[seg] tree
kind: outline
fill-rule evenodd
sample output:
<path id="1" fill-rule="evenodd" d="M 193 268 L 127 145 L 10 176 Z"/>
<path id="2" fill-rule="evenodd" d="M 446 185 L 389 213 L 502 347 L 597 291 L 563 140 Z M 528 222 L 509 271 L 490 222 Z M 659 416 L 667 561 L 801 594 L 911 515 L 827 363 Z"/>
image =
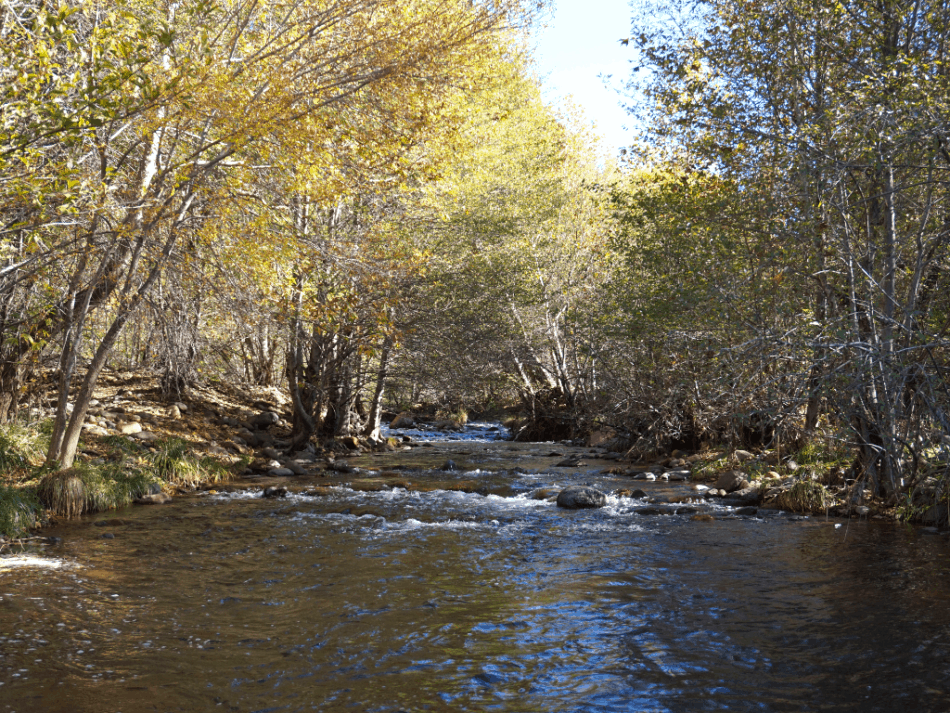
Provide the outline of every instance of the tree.
<path id="1" fill-rule="evenodd" d="M 640 83 L 652 101 L 656 142 L 682 152 L 688 162 L 734 181 L 750 215 L 758 215 L 759 235 L 774 234 L 783 246 L 781 268 L 808 297 L 807 303 L 778 317 L 770 348 L 787 366 L 791 347 L 797 376 L 787 386 L 790 407 L 805 406 L 804 430 L 813 430 L 824 407 L 850 426 L 851 438 L 861 454 L 856 467 L 877 489 L 894 497 L 912 484 L 917 442 L 930 440 L 947 422 L 940 354 L 946 354 L 938 309 L 926 284 L 945 284 L 946 230 L 943 223 L 946 193 L 942 188 L 948 107 L 942 99 L 947 78 L 941 59 L 948 27 L 945 8 L 918 2 L 822 3 L 775 2 L 766 5 L 717 0 L 679 5 L 698 19 L 661 29 L 640 24 L 631 37 L 649 71 Z M 753 188 L 768 186 L 767 198 Z"/>

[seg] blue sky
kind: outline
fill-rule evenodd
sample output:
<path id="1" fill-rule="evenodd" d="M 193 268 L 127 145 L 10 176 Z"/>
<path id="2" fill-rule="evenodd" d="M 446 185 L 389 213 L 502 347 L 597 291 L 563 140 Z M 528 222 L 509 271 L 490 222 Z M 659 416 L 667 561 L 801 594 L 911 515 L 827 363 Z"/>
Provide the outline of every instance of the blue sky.
<path id="1" fill-rule="evenodd" d="M 620 95 L 605 86 L 599 75 L 613 75 L 612 85 L 618 85 L 629 73 L 629 61 L 633 55 L 632 48 L 625 47 L 618 41 L 629 33 L 631 11 L 626 0 L 555 0 L 553 16 L 538 33 L 536 57 L 545 88 L 545 98 L 552 102 L 570 94 L 582 108 L 604 138 L 606 147 L 616 150 L 629 143 L 630 133 L 623 128 L 625 124 L 632 124 L 625 111 L 619 106 Z"/>

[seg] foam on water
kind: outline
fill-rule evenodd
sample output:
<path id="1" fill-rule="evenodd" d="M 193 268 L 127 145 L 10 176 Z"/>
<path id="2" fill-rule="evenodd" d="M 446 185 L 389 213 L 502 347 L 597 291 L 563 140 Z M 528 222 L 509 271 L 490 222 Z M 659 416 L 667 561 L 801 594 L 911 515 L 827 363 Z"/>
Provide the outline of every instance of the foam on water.
<path id="1" fill-rule="evenodd" d="M 46 558 L 29 555 L 0 556 L 0 571 L 21 568 L 31 567 L 45 569 L 61 569 L 66 567 L 77 566 L 64 560 L 53 558 Z"/>
<path id="2" fill-rule="evenodd" d="M 510 436 L 510 431 L 498 422 L 470 422 L 459 431 L 441 431 L 433 429 L 415 428 L 391 429 L 387 426 L 381 427 L 380 434 L 382 438 L 408 436 L 415 441 L 432 442 L 458 441 L 463 442 L 490 442 L 500 440 L 507 440 Z"/>

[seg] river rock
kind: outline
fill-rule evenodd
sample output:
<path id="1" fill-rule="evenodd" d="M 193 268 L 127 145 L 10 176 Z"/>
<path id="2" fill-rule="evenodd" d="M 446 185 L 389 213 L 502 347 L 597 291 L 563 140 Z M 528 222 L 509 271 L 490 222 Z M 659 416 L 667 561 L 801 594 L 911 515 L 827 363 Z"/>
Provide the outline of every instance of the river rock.
<path id="1" fill-rule="evenodd" d="M 171 501 L 172 497 L 166 493 L 162 492 L 153 493 L 142 495 L 134 501 L 137 504 L 164 504 Z"/>
<path id="2" fill-rule="evenodd" d="M 441 471 L 453 471 L 457 470 L 457 466 L 455 462 L 451 460 L 446 460 L 440 468 Z"/>
<path id="3" fill-rule="evenodd" d="M 755 458 L 754 454 L 748 451 L 744 450 L 736 450 L 734 453 L 735 458 L 740 462 L 745 462 L 751 460 Z"/>
<path id="4" fill-rule="evenodd" d="M 124 435 L 135 435 L 143 431 L 141 424 L 135 421 L 124 421 L 117 424 L 117 430 Z"/>
<path id="5" fill-rule="evenodd" d="M 276 424 L 280 421 L 280 417 L 276 412 L 270 411 L 264 411 L 251 419 L 250 423 L 253 429 L 266 429 Z"/>
<path id="6" fill-rule="evenodd" d="M 284 467 L 280 467 L 278 468 L 273 468 L 267 471 L 269 475 L 277 477 L 284 477 L 291 476 L 295 475 L 294 471 L 288 468 Z"/>
<path id="7" fill-rule="evenodd" d="M 390 428 L 395 429 L 412 428 L 415 424 L 413 416 L 408 412 L 400 412 L 390 423 Z"/>
<path id="8" fill-rule="evenodd" d="M 261 455 L 268 458 L 275 460 L 279 460 L 281 457 L 281 453 L 273 447 L 268 447 L 261 450 Z"/>
<path id="9" fill-rule="evenodd" d="M 633 498 L 638 499 L 642 499 L 647 497 L 647 493 L 641 489 L 621 489 L 615 492 L 619 496 Z"/>
<path id="10" fill-rule="evenodd" d="M 162 436 L 153 432 L 143 430 L 137 433 L 133 434 L 133 437 L 141 441 L 146 442 L 152 442 L 156 441 L 161 440 Z"/>
<path id="11" fill-rule="evenodd" d="M 600 508 L 606 506 L 606 495 L 602 492 L 591 487 L 573 486 L 563 490 L 558 494 L 557 501 L 557 506 L 568 509 Z"/>
<path id="12" fill-rule="evenodd" d="M 250 447 L 253 448 L 257 447 L 261 445 L 260 439 L 252 432 L 246 429 L 240 429 L 235 436 L 239 438 Z"/>
<path id="13" fill-rule="evenodd" d="M 742 506 L 759 504 L 760 498 L 758 488 L 747 487 L 728 494 L 722 498 L 723 504 L 730 505 L 737 505 Z"/>
<path id="14" fill-rule="evenodd" d="M 247 448 L 236 437 L 225 442 L 223 446 L 229 453 L 233 453 L 241 455 L 245 454 L 247 452 Z"/>
<path id="15" fill-rule="evenodd" d="M 739 507 L 734 510 L 734 514 L 742 516 L 755 516 L 758 512 L 758 508 L 754 506 L 742 506 L 744 507 Z"/>
<path id="16" fill-rule="evenodd" d="M 721 474 L 716 483 L 715 488 L 730 492 L 742 489 L 749 486 L 745 478 L 745 474 L 741 471 L 736 470 L 732 470 Z"/>
<path id="17" fill-rule="evenodd" d="M 687 470 L 674 470 L 670 471 L 666 474 L 671 482 L 681 482 L 689 480 L 691 475 L 691 471 Z"/>
<path id="18" fill-rule="evenodd" d="M 267 498 L 282 498 L 288 496 L 288 491 L 286 487 L 280 486 L 271 486 L 264 489 L 262 497 Z"/>

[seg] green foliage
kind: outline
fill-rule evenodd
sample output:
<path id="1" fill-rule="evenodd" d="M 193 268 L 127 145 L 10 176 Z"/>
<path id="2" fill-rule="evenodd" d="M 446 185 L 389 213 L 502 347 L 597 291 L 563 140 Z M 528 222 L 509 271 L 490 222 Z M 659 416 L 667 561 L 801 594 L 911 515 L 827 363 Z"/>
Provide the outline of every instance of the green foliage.
<path id="1" fill-rule="evenodd" d="M 0 485 L 0 535 L 8 537 L 19 537 L 24 535 L 37 524 L 42 510 L 35 488 Z"/>
<path id="2" fill-rule="evenodd" d="M 8 474 L 14 471 L 28 471 L 40 464 L 44 457 L 49 441 L 49 430 L 44 428 L 50 422 L 46 421 L 38 427 L 13 423 L 0 426 L 0 473 Z"/>
<path id="3" fill-rule="evenodd" d="M 42 478 L 37 489 L 41 501 L 55 516 L 72 518 L 128 505 L 135 499 L 147 493 L 155 480 L 150 474 L 139 470 L 126 468 L 123 463 L 107 462 L 103 463 L 80 463 L 71 468 L 50 473 Z"/>
<path id="4" fill-rule="evenodd" d="M 825 510 L 833 504 L 833 498 L 823 485 L 811 480 L 801 480 L 785 491 L 779 494 L 775 501 L 775 505 L 783 510 L 799 513 L 810 513 Z"/>
<path id="5" fill-rule="evenodd" d="M 853 457 L 850 451 L 842 444 L 822 438 L 812 438 L 792 455 L 792 459 L 801 466 L 820 466 L 827 467 L 849 461 Z"/>
<path id="6" fill-rule="evenodd" d="M 198 458 L 193 455 L 188 444 L 184 440 L 171 438 L 157 443 L 156 450 L 145 457 L 146 468 L 156 477 L 171 484 L 193 487 L 206 482 L 214 483 L 226 479 L 229 473 L 228 469 L 215 459 L 208 457 Z"/>

